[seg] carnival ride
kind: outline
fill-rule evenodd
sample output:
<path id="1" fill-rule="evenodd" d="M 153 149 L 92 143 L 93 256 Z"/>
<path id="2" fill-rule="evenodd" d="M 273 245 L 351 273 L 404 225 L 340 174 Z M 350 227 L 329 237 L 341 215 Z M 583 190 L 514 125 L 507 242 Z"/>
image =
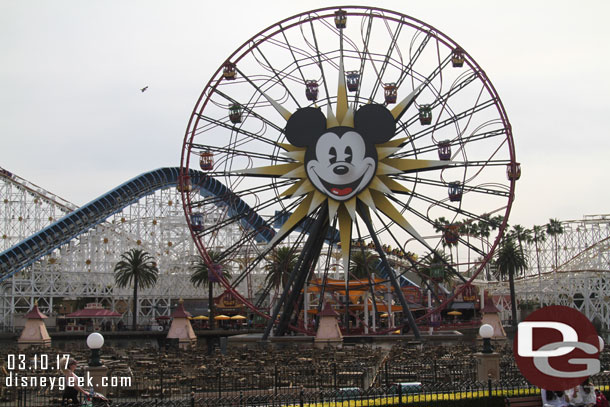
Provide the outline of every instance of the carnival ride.
<path id="1" fill-rule="evenodd" d="M 464 49 L 433 27 L 407 16 L 377 8 L 348 7 L 315 10 L 283 20 L 254 36 L 230 56 L 209 81 L 195 107 L 184 140 L 181 168 L 159 169 L 135 178 L 80 208 L 5 170 L 0 171 L 2 237 L 0 258 L 1 326 L 14 329 L 16 315 L 26 313 L 37 300 L 44 313 L 57 314 L 65 302 L 88 297 L 128 315 L 130 290 L 115 287 L 112 269 L 121 253 L 138 246 L 156 256 L 161 275 L 156 286 L 140 293 L 138 309 L 140 319 L 168 314 L 178 298 L 203 298 L 189 281 L 192 265 L 200 255 L 225 288 L 223 295 L 247 305 L 251 313 L 268 318 L 266 336 L 277 321 L 277 336 L 294 330 L 311 333 L 311 320 L 326 301 L 343 314 L 347 334 L 359 326 L 367 333 L 384 333 L 407 327 L 418 333 L 411 311 L 419 320 L 434 316 L 474 283 L 490 290 L 503 310 L 507 288 L 489 281 L 489 261 L 506 225 L 521 166 L 515 161 L 511 129 L 499 98 L 484 72 Z M 606 247 L 610 231 L 610 218 L 603 216 L 565 224 L 567 233 L 525 248 L 538 267 L 522 280 L 521 299 L 573 305 L 609 324 L 610 312 L 597 288 L 606 286 L 601 272 L 610 270 Z M 374 167 L 354 185 L 325 185 L 310 171 L 324 159 L 344 173 L 359 160 Z M 326 134 L 326 155 L 295 140 L 287 129 L 303 113 L 314 122 L 323 115 L 324 124 L 315 131 Z M 295 255 L 296 266 L 283 272 L 284 288 L 267 278 L 273 252 L 284 247 Z M 544 280 L 567 286 L 576 268 L 583 283 L 565 295 L 541 286 Z M 358 275 L 354 263 L 358 254 L 375 256 L 371 274 Z M 464 281 L 452 292 L 440 282 L 447 276 Z M 489 226 L 486 235 L 473 236 L 468 227 L 475 223 Z M 392 130 L 388 140 L 371 142 L 369 134 Z M 230 268 L 231 281 L 216 275 L 220 265 Z M 363 143 L 343 135 L 351 132 L 363 137 Z M 376 322 L 384 313 L 388 319 L 381 330 Z M 425 261 L 428 253 L 440 254 L 432 264 Z M 377 120 L 362 120 L 368 110 Z M 492 222 L 498 235 L 491 237 Z M 534 293 L 536 278 L 541 289 Z M 210 251 L 221 254 L 212 260 Z"/>
<path id="2" fill-rule="evenodd" d="M 511 129 L 501 101 L 486 74 L 463 48 L 431 25 L 392 11 L 367 7 L 335 7 L 310 11 L 285 19 L 253 36 L 227 58 L 206 85 L 192 113 L 183 144 L 180 182 L 185 213 L 197 248 L 211 270 L 218 270 L 218 263 L 238 253 L 242 245 L 250 246 L 255 230 L 243 229 L 242 238 L 214 260 L 208 253 L 214 231 L 226 225 L 241 223 L 247 214 L 226 214 L 216 228 L 204 231 L 197 227 L 197 219 L 213 205 L 213 198 L 201 199 L 188 171 L 197 167 L 219 180 L 260 215 L 272 221 L 287 218 L 268 245 L 258 248 L 248 267 L 230 281 L 218 276 L 223 285 L 254 311 L 268 318 L 265 339 L 276 324 L 275 335 L 283 335 L 292 330 L 311 332 L 306 325 L 307 289 L 318 292 L 317 311 L 326 299 L 330 275 L 339 268 L 343 286 L 336 304 L 348 320 L 355 317 L 367 326 L 379 292 L 388 292 L 388 310 L 394 299 L 403 316 L 398 326 L 410 328 L 416 336 L 420 335 L 397 276 L 404 273 L 423 274 L 423 263 L 405 255 L 400 272 L 390 263 L 381 242 L 396 247 L 400 253 L 440 252 L 448 244 L 455 256 L 434 266 L 439 279 L 447 272 L 463 280 L 462 272 L 470 271 L 471 281 L 485 268 L 506 225 L 521 167 L 516 161 Z M 287 271 L 281 297 L 267 313 L 235 288 L 278 247 L 288 247 L 297 257 L 296 266 Z M 353 241 L 370 241 L 383 273 L 379 282 L 372 276 L 354 276 L 349 269 L 356 250 Z M 459 234 L 459 225 L 490 221 L 491 217 L 500 217 L 496 237 L 480 247 Z M 434 311 L 444 308 L 453 297 L 448 295 Z M 353 305 L 350 290 L 362 293 Z M 328 230 L 338 230 L 338 238 L 328 239 Z M 352 305 L 363 308 L 364 313 L 352 312 Z M 334 252 L 341 260 L 331 267 Z"/>

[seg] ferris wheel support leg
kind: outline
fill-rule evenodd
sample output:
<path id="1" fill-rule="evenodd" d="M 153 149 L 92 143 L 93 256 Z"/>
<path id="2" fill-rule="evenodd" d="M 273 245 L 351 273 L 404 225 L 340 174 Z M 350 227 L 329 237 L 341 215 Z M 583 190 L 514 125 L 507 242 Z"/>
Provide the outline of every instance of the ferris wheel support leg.
<path id="1" fill-rule="evenodd" d="M 328 212 L 326 203 L 319 213 L 319 217 L 311 232 L 304 250 L 305 254 L 302 260 L 301 264 L 297 265 L 298 272 L 294 284 L 290 290 L 289 297 L 284 305 L 284 309 L 279 322 L 276 332 L 276 336 L 284 336 L 288 331 L 288 327 L 291 317 L 294 312 L 297 303 L 312 266 L 316 263 L 323 245 L 328 228 Z"/>
<path id="2" fill-rule="evenodd" d="M 289 293 L 289 288 L 295 280 L 299 272 L 307 254 L 311 251 L 310 249 L 317 234 L 318 234 L 322 224 L 327 223 L 328 212 L 328 208 L 327 204 L 323 204 L 323 207 L 312 228 L 304 248 L 301 253 L 295 267 L 292 271 L 287 282 L 286 283 L 280 298 L 276 304 L 271 317 L 268 322 L 264 333 L 261 340 L 266 341 L 268 338 L 274 325 L 283 303 L 284 303 Z"/>
<path id="3" fill-rule="evenodd" d="M 357 206 L 359 215 L 363 220 L 375 245 L 377 251 L 383 264 L 388 271 L 391 283 L 397 295 L 403 310 L 402 320 L 402 325 L 408 324 L 417 340 L 421 339 L 420 333 L 413 317 L 408 307 L 408 305 L 396 278 L 394 271 L 390 266 L 376 234 L 370 218 L 367 209 L 362 202 L 358 200 Z"/>

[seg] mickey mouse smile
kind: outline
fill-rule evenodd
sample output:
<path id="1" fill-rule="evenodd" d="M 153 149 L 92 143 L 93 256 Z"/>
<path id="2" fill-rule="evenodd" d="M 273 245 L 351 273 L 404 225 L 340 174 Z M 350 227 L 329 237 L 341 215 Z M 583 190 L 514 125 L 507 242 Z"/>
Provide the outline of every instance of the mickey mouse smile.
<path id="1" fill-rule="evenodd" d="M 315 174 L 326 191 L 330 192 L 331 195 L 336 197 L 340 199 L 349 195 L 356 190 L 361 190 L 363 185 L 361 185 L 363 180 L 369 171 L 365 171 L 365 172 L 360 178 L 355 181 L 351 183 L 342 185 L 338 185 L 327 182 L 323 179 L 317 174 Z M 311 170 L 315 173 L 315 168 Z"/>

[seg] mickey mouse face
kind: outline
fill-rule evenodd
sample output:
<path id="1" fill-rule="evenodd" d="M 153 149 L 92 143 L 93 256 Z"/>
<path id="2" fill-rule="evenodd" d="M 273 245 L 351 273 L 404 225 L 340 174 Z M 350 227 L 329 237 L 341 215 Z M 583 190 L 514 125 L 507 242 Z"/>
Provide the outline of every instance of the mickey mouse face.
<path id="1" fill-rule="evenodd" d="M 377 167 L 377 155 L 375 144 L 383 143 L 392 138 L 395 132 L 395 121 L 390 112 L 382 105 L 369 104 L 359 108 L 354 117 L 354 128 L 341 126 L 326 129 L 326 119 L 319 109 L 309 107 L 297 110 L 289 119 L 285 131 L 286 137 L 291 144 L 300 147 L 306 147 L 305 160 L 305 167 L 308 178 L 316 188 L 330 198 L 340 201 L 345 201 L 355 196 L 367 187 L 375 175 Z"/>
<path id="2" fill-rule="evenodd" d="M 374 176 L 376 168 L 376 153 L 372 156 L 367 156 L 366 145 L 363 136 L 349 128 L 339 127 L 322 134 L 315 145 L 315 149 L 311 148 L 307 150 L 305 161 L 307 175 L 316 188 L 327 195 L 337 200 L 346 200 L 360 192 L 367 186 Z"/>

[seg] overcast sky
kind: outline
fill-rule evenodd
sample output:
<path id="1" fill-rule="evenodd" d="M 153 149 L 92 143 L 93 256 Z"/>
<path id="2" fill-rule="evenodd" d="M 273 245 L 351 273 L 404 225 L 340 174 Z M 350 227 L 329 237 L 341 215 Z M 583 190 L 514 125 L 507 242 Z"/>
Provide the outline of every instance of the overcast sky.
<path id="1" fill-rule="evenodd" d="M 76 0 L 64 1 L 0 0 L 0 166 L 80 206 L 122 183 L 146 171 L 165 166 L 178 166 L 185 129 L 194 105 L 206 82 L 231 52 L 258 31 L 282 19 L 307 10 L 341 3 L 314 1 L 182 1 Z M 610 172 L 610 23 L 610 1 L 502 1 L 404 1 L 376 1 L 368 4 L 386 8 L 423 20 L 455 40 L 481 65 L 499 93 L 512 124 L 518 160 L 524 169 L 509 222 L 528 226 L 547 223 L 549 218 L 580 219 L 584 215 L 609 213 L 610 191 L 608 179 Z"/>

